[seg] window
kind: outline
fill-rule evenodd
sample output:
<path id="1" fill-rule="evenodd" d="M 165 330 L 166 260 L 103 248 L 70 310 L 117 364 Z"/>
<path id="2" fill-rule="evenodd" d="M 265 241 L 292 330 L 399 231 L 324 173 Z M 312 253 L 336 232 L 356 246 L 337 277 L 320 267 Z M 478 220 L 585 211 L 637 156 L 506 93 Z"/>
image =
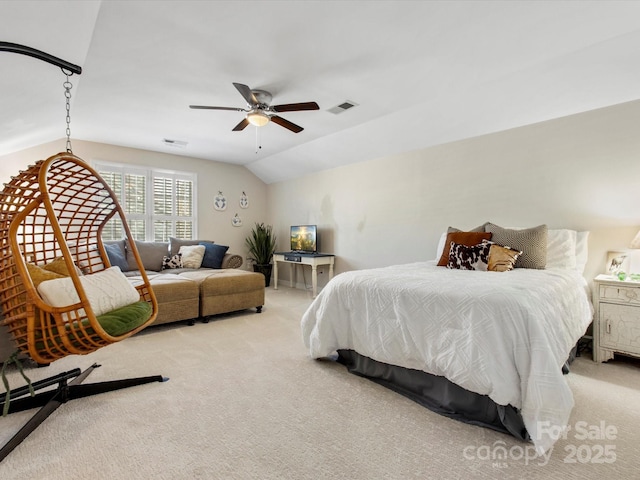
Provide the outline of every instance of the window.
<path id="1" fill-rule="evenodd" d="M 151 169 L 140 167 L 102 162 L 96 162 L 94 167 L 114 192 L 124 211 L 133 239 L 144 241 L 167 242 L 171 236 L 178 238 L 189 239 L 195 238 L 197 230 L 195 210 L 196 175 L 191 173 Z M 104 240 L 118 240 L 124 237 L 121 221 L 115 219 L 105 225 L 102 236 Z"/>

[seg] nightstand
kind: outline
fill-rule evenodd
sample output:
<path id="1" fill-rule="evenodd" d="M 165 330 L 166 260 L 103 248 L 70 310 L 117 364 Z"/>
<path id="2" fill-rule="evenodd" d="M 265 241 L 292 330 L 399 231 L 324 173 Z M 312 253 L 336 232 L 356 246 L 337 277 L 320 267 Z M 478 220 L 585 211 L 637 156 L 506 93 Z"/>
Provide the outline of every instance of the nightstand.
<path id="1" fill-rule="evenodd" d="M 612 359 L 615 352 L 640 358 L 640 282 L 630 281 L 620 281 L 615 277 L 607 275 L 599 275 L 594 279 L 593 300 L 595 311 L 593 326 L 593 360 L 598 363 Z"/>

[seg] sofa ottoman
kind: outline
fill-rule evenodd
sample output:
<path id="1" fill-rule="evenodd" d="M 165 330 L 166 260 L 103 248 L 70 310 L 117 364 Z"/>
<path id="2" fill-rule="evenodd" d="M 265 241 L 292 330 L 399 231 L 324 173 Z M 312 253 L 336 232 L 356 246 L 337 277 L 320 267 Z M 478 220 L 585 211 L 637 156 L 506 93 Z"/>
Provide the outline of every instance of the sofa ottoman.
<path id="1" fill-rule="evenodd" d="M 200 290 L 198 282 L 180 275 L 172 274 L 148 274 L 149 280 L 158 302 L 158 313 L 156 319 L 152 325 L 157 325 L 172 322 L 195 319 L 199 316 L 199 308 Z M 128 278 L 135 286 L 137 280 L 142 278 L 133 276 Z"/>
<path id="2" fill-rule="evenodd" d="M 202 317 L 241 310 L 255 307 L 260 314 L 265 297 L 265 278 L 263 274 L 236 269 L 221 269 L 219 270 L 201 270 L 181 273 L 180 276 L 199 282 L 200 294 L 200 316 Z"/>

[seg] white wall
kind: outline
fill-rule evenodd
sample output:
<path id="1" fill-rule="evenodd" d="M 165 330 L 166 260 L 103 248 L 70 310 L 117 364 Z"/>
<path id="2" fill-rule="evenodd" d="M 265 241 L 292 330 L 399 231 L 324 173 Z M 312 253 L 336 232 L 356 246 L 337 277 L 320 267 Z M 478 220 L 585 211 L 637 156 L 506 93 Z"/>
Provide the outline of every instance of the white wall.
<path id="1" fill-rule="evenodd" d="M 440 234 L 450 225 L 466 230 L 489 220 L 503 226 L 533 226 L 545 223 L 551 228 L 566 228 L 591 231 L 590 259 L 585 276 L 591 278 L 603 270 L 607 250 L 626 249 L 640 226 L 640 101 L 621 105 L 498 133 L 324 171 L 298 179 L 268 185 L 269 216 L 279 237 L 279 249 L 288 250 L 288 229 L 291 224 L 317 224 L 321 235 L 321 250 L 336 254 L 336 272 L 433 259 Z M 327 282 L 327 274 L 319 278 L 320 286 Z M 285 267 L 282 276 L 286 283 L 288 271 Z"/>
<path id="2" fill-rule="evenodd" d="M 248 267 L 244 240 L 255 222 L 265 222 L 267 217 L 266 199 L 267 195 L 266 185 L 252 173 L 241 166 L 203 160 L 177 155 L 167 154 L 97 143 L 73 140 L 73 153 L 91 164 L 97 160 L 147 166 L 164 169 L 194 172 L 198 174 L 197 197 L 198 229 L 197 238 L 208 239 L 230 247 L 228 252 L 242 255 L 245 259 L 244 269 Z M 0 181 L 4 183 L 21 170 L 41 159 L 45 159 L 65 149 L 65 139 L 0 157 Z M 222 191 L 228 201 L 227 210 L 220 212 L 213 209 L 213 199 L 218 191 Z M 241 209 L 238 204 L 243 190 L 247 194 L 250 203 L 248 209 Z M 232 227 L 231 220 L 237 212 L 244 224 L 240 227 Z"/>

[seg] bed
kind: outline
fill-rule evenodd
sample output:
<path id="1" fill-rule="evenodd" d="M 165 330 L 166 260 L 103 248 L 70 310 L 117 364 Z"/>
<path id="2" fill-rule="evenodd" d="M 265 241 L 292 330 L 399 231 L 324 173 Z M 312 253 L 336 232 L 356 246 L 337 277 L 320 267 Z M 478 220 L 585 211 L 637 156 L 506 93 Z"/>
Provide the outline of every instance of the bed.
<path id="1" fill-rule="evenodd" d="M 568 421 L 573 405 L 572 394 L 561 369 L 592 320 L 593 311 L 587 282 L 582 275 L 586 251 L 586 235 L 567 230 L 549 230 L 547 269 L 516 268 L 502 273 L 487 271 L 452 269 L 437 265 L 437 260 L 341 273 L 329 282 L 303 315 L 301 324 L 304 342 L 312 358 L 338 357 L 353 372 L 370 378 L 448 416 L 505 431 L 519 438 L 532 441 L 540 454 L 549 450 Z M 559 236 L 563 237 L 562 256 L 555 249 Z M 567 234 L 573 240 L 566 243 Z"/>

